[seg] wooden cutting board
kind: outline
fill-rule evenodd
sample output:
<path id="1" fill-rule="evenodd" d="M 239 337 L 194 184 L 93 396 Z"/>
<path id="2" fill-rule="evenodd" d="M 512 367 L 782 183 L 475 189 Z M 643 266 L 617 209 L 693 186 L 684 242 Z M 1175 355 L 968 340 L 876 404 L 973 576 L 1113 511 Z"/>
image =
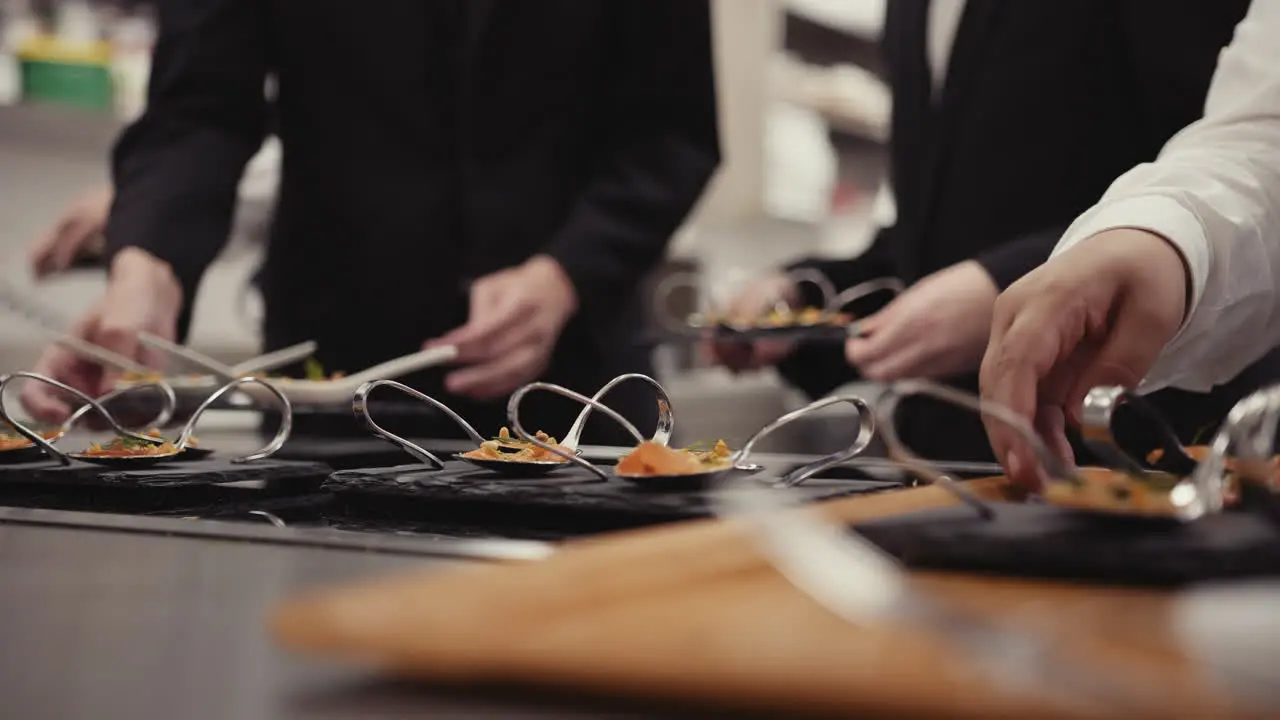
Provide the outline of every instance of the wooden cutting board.
<path id="1" fill-rule="evenodd" d="M 960 576 L 917 576 L 922 587 L 975 611 L 1010 618 L 1034 628 L 1070 629 L 1064 648 L 1099 669 L 1118 666 L 1154 683 L 1160 693 L 1140 710 L 1065 705 L 1040 695 L 1000 691 L 966 664 L 965 658 L 912 628 L 889 625 L 853 626 L 834 616 L 795 589 L 769 565 L 737 522 L 702 521 L 576 542 L 545 561 L 521 565 L 468 567 L 322 592 L 284 605 L 272 620 L 276 635 L 290 648 L 371 663 L 398 674 L 432 681 L 529 685 L 800 715 L 888 714 L 933 717 L 1223 717 L 1227 710 L 1177 648 L 1169 621 L 1170 596 L 1159 592 L 1057 585 Z M 953 503 L 952 497 L 935 487 L 834 501 L 813 511 L 849 523 Z M 1004 495 L 1002 479 L 976 481 L 972 486 L 988 498 Z"/>

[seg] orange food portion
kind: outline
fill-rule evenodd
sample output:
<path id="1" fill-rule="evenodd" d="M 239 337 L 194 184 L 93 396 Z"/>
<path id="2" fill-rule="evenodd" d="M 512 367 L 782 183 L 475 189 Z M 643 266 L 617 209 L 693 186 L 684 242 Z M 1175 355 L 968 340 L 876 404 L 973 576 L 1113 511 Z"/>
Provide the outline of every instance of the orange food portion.
<path id="1" fill-rule="evenodd" d="M 178 453 L 178 448 L 170 442 L 166 441 L 159 444 L 153 444 L 130 438 L 117 438 L 107 443 L 94 443 L 81 454 L 92 457 L 106 457 L 115 458 L 161 456 L 174 454 Z"/>
<path id="2" fill-rule="evenodd" d="M 26 437 L 16 433 L 0 432 L 0 452 L 27 448 L 35 444 Z M 47 440 L 53 440 L 57 438 L 58 434 L 57 430 L 47 430 L 40 433 L 41 437 Z"/>
<path id="3" fill-rule="evenodd" d="M 702 451 L 687 449 L 676 449 L 650 441 L 641 444 L 619 460 L 616 470 L 619 475 L 635 477 L 654 476 L 671 476 L 701 474 L 728 465 L 732 452 L 724 441 L 720 439 L 711 450 Z"/>
<path id="4" fill-rule="evenodd" d="M 565 458 L 549 450 L 512 436 L 507 428 L 502 427 L 496 439 L 484 442 L 476 449 L 462 454 L 461 457 L 470 459 L 522 463 L 562 463 L 569 462 Z M 542 431 L 537 431 L 534 436 L 538 441 L 552 446 L 569 455 L 575 454 L 573 450 L 558 444 L 555 438 Z"/>
<path id="5" fill-rule="evenodd" d="M 722 321 L 737 327 L 775 328 L 815 326 L 821 325 L 842 326 L 850 324 L 854 319 L 852 315 L 845 313 L 826 313 L 823 309 L 816 307 L 806 307 L 798 310 L 778 308 L 761 317 L 734 317 L 712 318 L 713 321 Z"/>
<path id="6" fill-rule="evenodd" d="M 1044 499 L 1054 505 L 1077 509 L 1155 516 L 1170 516 L 1174 514 L 1175 508 L 1168 494 L 1178 479 L 1171 476 L 1153 475 L 1146 481 L 1134 478 L 1122 472 L 1099 468 L 1082 468 L 1079 473 L 1085 484 L 1078 487 L 1062 482 L 1049 483 L 1044 490 Z"/>

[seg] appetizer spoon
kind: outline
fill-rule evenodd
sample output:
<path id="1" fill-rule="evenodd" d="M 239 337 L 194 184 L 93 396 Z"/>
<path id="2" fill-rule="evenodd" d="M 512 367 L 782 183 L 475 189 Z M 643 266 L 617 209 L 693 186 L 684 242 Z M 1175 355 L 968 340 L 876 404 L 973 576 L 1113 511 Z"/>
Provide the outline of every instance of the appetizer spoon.
<path id="1" fill-rule="evenodd" d="M 1277 426 L 1280 422 L 1280 384 L 1261 389 L 1240 400 L 1229 413 L 1225 422 L 1213 439 L 1208 456 L 1201 462 L 1192 475 L 1192 480 L 1199 493 L 1211 503 L 1211 510 L 1221 510 L 1229 490 L 1228 475 L 1228 458 L 1234 453 L 1236 466 L 1233 473 L 1240 479 L 1239 487 L 1243 503 L 1262 500 L 1268 515 L 1275 517 L 1280 514 L 1280 498 L 1272 466 Z"/>
<path id="2" fill-rule="evenodd" d="M 434 346 L 384 362 L 348 376 L 329 380 L 309 380 L 286 378 L 267 380 L 295 404 L 308 405 L 336 405 L 350 402 L 361 386 L 369 382 L 395 378 L 448 363 L 457 357 L 458 350 L 456 346 Z M 245 389 L 244 393 L 260 403 L 263 399 L 264 388 L 253 387 Z"/>
<path id="3" fill-rule="evenodd" d="M 614 469 L 614 476 L 650 489 L 671 490 L 684 490 L 705 488 L 731 473 L 755 473 L 765 469 L 761 465 L 749 462 L 750 455 L 760 440 L 777 430 L 813 412 L 841 403 L 851 404 L 858 410 L 860 422 L 858 437 L 848 448 L 793 470 L 777 482 L 785 486 L 797 485 L 828 468 L 851 459 L 863 451 L 869 444 L 874 434 L 874 422 L 872 410 L 862 399 L 852 396 L 840 396 L 824 399 L 783 416 L 756 432 L 739 452 L 731 455 L 722 463 L 708 463 L 702 472 L 671 474 L 633 474 Z M 526 395 L 538 391 L 550 392 L 576 401 L 591 409 L 606 413 L 642 444 L 642 437 L 631 423 L 596 398 L 589 398 L 561 386 L 548 383 L 532 383 L 517 390 L 508 401 L 508 419 L 518 436 L 547 451 L 565 458 L 594 474 L 600 480 L 608 480 L 609 474 L 580 456 L 570 457 L 567 453 L 528 434 L 520 420 L 520 407 Z"/>
<path id="4" fill-rule="evenodd" d="M 281 421 L 273 438 L 267 445 L 257 451 L 244 456 L 232 458 L 230 462 L 237 464 L 249 463 L 270 457 L 280 450 L 291 435 L 293 419 L 292 405 L 287 397 L 274 385 L 259 378 L 251 377 L 237 378 L 214 391 L 192 414 L 174 444 L 182 454 L 182 459 L 200 459 L 210 456 L 214 451 L 209 448 L 193 446 L 192 441 L 195 428 L 199 420 L 208 409 L 223 396 L 247 385 L 261 386 L 266 392 L 272 395 L 280 406 Z"/>
<path id="5" fill-rule="evenodd" d="M 98 402 L 65 383 L 35 373 L 21 372 L 9 375 L 0 380 L 0 418 L 41 448 L 47 454 L 63 465 L 69 465 L 72 460 L 121 469 L 140 469 L 178 460 L 185 453 L 196 449 L 188 446 L 195 425 L 208 407 L 222 395 L 238 386 L 251 383 L 266 384 L 255 378 L 241 378 L 221 388 L 209 397 L 193 414 L 184 427 L 177 441 L 172 444 L 164 439 L 126 429 Z M 45 383 L 74 395 L 106 420 L 117 437 L 140 446 L 162 448 L 161 452 L 140 453 L 135 455 L 109 456 L 95 454 L 91 452 L 65 453 L 34 431 L 13 419 L 6 410 L 3 395 L 11 380 L 24 378 Z M 274 439 L 261 450 L 246 456 L 232 459 L 232 463 L 245 463 L 265 458 L 275 453 L 287 439 L 292 427 L 292 411 L 287 399 L 277 393 L 277 397 L 282 403 L 282 421 Z M 207 456 L 207 451 L 200 449 L 201 456 Z"/>
<path id="6" fill-rule="evenodd" d="M 43 452 L 63 465 L 70 465 L 72 459 L 103 466 L 140 468 L 152 466 L 173 459 L 182 451 L 160 439 L 134 432 L 125 428 L 97 401 L 71 386 L 46 376 L 28 372 L 16 372 L 0 378 L 0 419 L 40 448 Z M 10 416 L 5 406 L 4 392 L 14 380 L 23 378 L 45 383 L 73 395 L 103 418 L 118 437 L 144 447 L 162 448 L 160 452 L 114 457 L 96 455 L 88 453 L 63 453 L 41 435 Z"/>
<path id="7" fill-rule="evenodd" d="M 1082 437 L 1089 449 L 1113 468 L 1138 476 L 1148 471 L 1140 461 L 1124 449 L 1114 436 L 1114 415 L 1119 408 L 1126 407 L 1141 414 L 1155 432 L 1162 451 L 1159 458 L 1152 464 L 1157 470 L 1182 477 L 1192 475 L 1199 463 L 1190 456 L 1165 418 L 1146 399 L 1123 387 L 1094 387 L 1084 398 L 1082 409 Z"/>
<path id="8" fill-rule="evenodd" d="M 478 448 L 488 442 L 468 423 L 445 404 L 414 389 L 394 381 L 383 380 L 368 383 L 357 390 L 353 409 L 373 434 L 396 445 L 434 470 L 444 469 L 443 462 L 424 448 L 379 426 L 369 414 L 367 398 L 372 391 L 383 386 L 391 387 L 430 405 L 443 413 L 456 423 Z M 458 453 L 451 457 L 503 475 L 528 477 L 544 475 L 568 466 L 569 460 L 558 459 L 518 460 L 515 453 L 519 445 L 529 445 L 518 438 L 504 444 L 499 440 L 499 451 L 511 451 L 512 458 L 508 459 L 478 457 L 469 453 Z M 657 393 L 658 423 L 652 441 L 664 445 L 668 443 L 674 424 L 674 416 L 669 398 L 665 390 L 656 380 L 641 374 L 626 374 L 615 378 L 598 390 L 594 398 L 597 402 L 620 384 L 637 381 L 649 384 Z M 559 446 L 578 455 L 582 454 L 578 447 L 583 430 L 593 408 L 589 406 L 582 410 Z"/>
<path id="9" fill-rule="evenodd" d="M 162 407 L 159 414 L 148 422 L 146 426 L 163 426 L 171 420 L 176 406 L 176 397 L 172 388 L 159 380 L 115 390 L 97 399 L 98 404 L 105 408 L 115 399 L 127 393 L 145 389 L 157 390 L 162 395 Z M 42 447 L 29 442 L 19 447 L 9 450 L 0 451 L 0 464 L 12 464 L 38 461 L 46 456 Z M 70 432 L 82 417 L 95 408 L 87 404 L 77 408 L 53 433 L 40 433 L 51 443 L 56 443 Z M 5 381 L 6 377 L 0 377 L 0 382 Z"/>
<path id="10" fill-rule="evenodd" d="M 1192 521 L 1221 506 L 1221 500 L 1205 496 L 1191 479 L 1160 472 L 1145 471 L 1140 476 L 1106 469 L 1084 472 L 1070 466 L 1050 450 L 1030 424 L 1009 408 L 949 387 L 922 380 L 911 380 L 893 383 L 877 405 L 883 427 L 883 436 L 890 450 L 890 456 L 922 479 L 940 485 L 985 518 L 994 518 L 995 508 L 912 452 L 897 434 L 893 419 L 901 400 L 911 396 L 925 396 L 967 409 L 1004 424 L 1020 436 L 1037 457 L 1046 476 L 1042 496 L 1047 502 L 1079 512 L 1113 517 L 1174 519 L 1183 522 Z"/>

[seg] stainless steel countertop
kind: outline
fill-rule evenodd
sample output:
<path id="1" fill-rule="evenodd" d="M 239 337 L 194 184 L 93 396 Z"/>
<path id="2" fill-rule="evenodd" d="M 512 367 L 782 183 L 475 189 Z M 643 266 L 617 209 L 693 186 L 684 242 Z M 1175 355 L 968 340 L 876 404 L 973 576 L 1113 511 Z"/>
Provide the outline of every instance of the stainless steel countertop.
<path id="1" fill-rule="evenodd" d="M 463 717 L 559 718 L 572 717 L 641 717 L 607 708 L 590 708 L 550 699 L 506 698 L 492 691 L 468 697 L 379 682 L 367 673 L 317 664 L 284 653 L 273 644 L 264 626 L 274 604 L 300 590 L 389 572 L 451 565 L 444 560 L 174 536 L 167 537 L 115 530 L 13 524 L 0 522 L 0 717 L 26 720 L 149 718 L 204 720 L 278 718 Z"/>

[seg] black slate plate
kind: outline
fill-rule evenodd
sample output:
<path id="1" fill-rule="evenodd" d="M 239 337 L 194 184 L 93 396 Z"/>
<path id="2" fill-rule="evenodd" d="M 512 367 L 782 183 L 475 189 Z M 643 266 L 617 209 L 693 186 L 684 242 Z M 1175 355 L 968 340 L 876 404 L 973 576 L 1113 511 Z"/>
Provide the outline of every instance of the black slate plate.
<path id="1" fill-rule="evenodd" d="M 911 567 L 1129 585 L 1168 587 L 1206 581 L 1280 576 L 1280 528 L 1257 515 L 1236 512 L 1206 517 L 1186 525 L 1172 521 L 1094 517 L 1043 504 L 991 503 L 998 512 L 993 520 L 981 520 L 968 507 L 955 507 L 912 514 L 855 525 L 858 532 Z"/>
<path id="2" fill-rule="evenodd" d="M 14 483 L 60 485 L 139 485 L 157 487 L 221 484 L 235 482 L 302 482 L 310 480 L 318 483 L 331 472 L 331 467 L 321 463 L 268 459 L 251 463 L 236 464 L 225 458 L 214 456 L 204 460 L 187 461 L 139 470 L 121 470 L 74 461 L 70 466 L 62 466 L 50 461 L 0 466 L 0 483 Z"/>
<path id="3" fill-rule="evenodd" d="M 602 482 L 586 472 L 576 468 L 533 479 L 506 478 L 458 462 L 448 462 L 444 471 L 432 472 L 419 465 L 367 470 L 348 470 L 334 473 L 323 486 L 324 490 L 338 494 L 366 494 L 434 502 L 476 504 L 530 514 L 556 511 L 624 517 L 639 522 L 663 522 L 711 516 L 712 512 L 708 495 L 702 491 L 656 492 L 617 478 Z M 827 481 L 815 479 L 791 492 L 810 501 L 883 491 L 901 487 L 894 483 L 871 481 Z"/>

